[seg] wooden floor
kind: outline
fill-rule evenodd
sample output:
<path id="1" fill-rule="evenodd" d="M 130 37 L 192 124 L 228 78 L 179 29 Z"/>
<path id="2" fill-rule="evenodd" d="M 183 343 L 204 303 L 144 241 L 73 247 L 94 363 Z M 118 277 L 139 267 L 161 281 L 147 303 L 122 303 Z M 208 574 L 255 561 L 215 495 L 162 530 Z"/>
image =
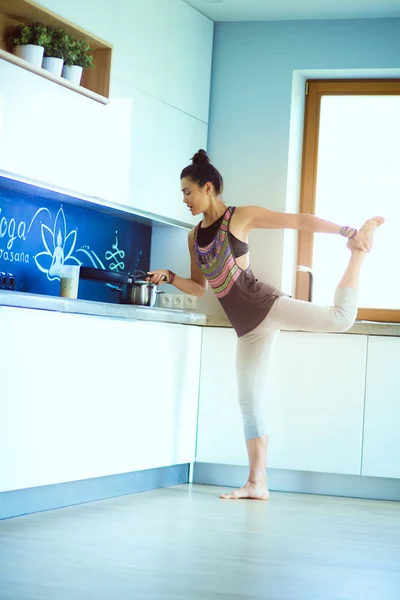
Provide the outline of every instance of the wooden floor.
<path id="1" fill-rule="evenodd" d="M 318 600 L 400 600 L 400 504 L 396 503 L 293 494 L 273 493 L 270 502 L 246 501 L 223 501 L 218 499 L 219 487 L 185 485 L 6 520 L 0 522 L 0 600 L 37 600 L 170 599 L 201 600 L 225 599 Z"/>

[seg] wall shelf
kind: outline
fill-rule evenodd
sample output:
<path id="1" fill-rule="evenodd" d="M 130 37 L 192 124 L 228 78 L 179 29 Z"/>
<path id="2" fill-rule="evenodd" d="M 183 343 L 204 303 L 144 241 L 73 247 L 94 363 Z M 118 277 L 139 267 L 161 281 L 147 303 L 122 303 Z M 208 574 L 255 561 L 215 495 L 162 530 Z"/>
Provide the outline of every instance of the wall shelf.
<path id="1" fill-rule="evenodd" d="M 111 66 L 112 46 L 106 42 L 98 38 L 67 20 L 42 7 L 31 0 L 0 0 L 0 58 L 5 60 L 65 87 L 105 104 L 109 102 L 110 78 Z M 78 87 L 63 78 L 55 76 L 44 69 L 36 67 L 30 63 L 14 55 L 7 39 L 9 28 L 23 22 L 40 22 L 46 25 L 58 28 L 63 28 L 69 34 L 75 35 L 78 39 L 84 37 L 93 49 L 93 60 L 95 67 L 84 71 L 81 83 Z"/>

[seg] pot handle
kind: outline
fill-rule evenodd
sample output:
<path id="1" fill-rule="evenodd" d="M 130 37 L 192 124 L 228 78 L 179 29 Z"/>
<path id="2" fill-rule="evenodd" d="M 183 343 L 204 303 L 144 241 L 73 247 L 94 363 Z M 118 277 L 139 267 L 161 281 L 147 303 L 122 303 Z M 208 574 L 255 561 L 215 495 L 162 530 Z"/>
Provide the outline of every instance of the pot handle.
<path id="1" fill-rule="evenodd" d="M 100 269 L 88 267 L 80 267 L 80 279 L 100 281 L 105 283 L 127 284 L 132 282 L 132 278 L 128 274 L 124 273 L 118 273 L 111 271 Z"/>
<path id="2" fill-rule="evenodd" d="M 147 277 L 149 277 L 149 273 L 141 270 L 138 270 L 132 275 L 132 279 L 134 283 L 138 277 L 139 278 L 145 279 Z M 161 280 L 162 281 L 166 281 L 167 279 L 168 278 L 164 275 Z"/>
<path id="3" fill-rule="evenodd" d="M 136 269 L 129 275 L 131 276 L 133 281 L 137 280 L 136 279 L 141 277 L 144 278 L 148 276 L 148 274 L 147 272 L 140 269 Z"/>

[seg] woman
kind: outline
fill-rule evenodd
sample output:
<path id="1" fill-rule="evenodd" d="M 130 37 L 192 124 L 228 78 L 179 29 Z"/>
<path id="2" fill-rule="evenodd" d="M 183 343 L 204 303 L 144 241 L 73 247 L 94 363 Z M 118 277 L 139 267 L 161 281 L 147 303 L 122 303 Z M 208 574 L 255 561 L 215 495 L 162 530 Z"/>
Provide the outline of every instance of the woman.
<path id="1" fill-rule="evenodd" d="M 371 250 L 374 232 L 385 220 L 381 217 L 370 218 L 359 230 L 335 224 L 308 214 L 290 214 L 275 212 L 256 206 L 228 207 L 221 197 L 223 182 L 221 175 L 210 162 L 205 150 L 200 150 L 181 174 L 181 186 L 185 202 L 193 216 L 203 213 L 203 220 L 190 231 L 188 240 L 191 259 L 191 279 L 181 278 L 168 269 L 149 272 L 149 280 L 158 284 L 165 280 L 187 294 L 203 296 L 210 283 L 238 336 L 236 364 L 240 405 L 249 460 L 249 479 L 243 487 L 231 493 L 220 495 L 225 499 L 249 498 L 267 500 L 269 496 L 266 473 L 266 459 L 268 440 L 265 413 L 265 383 L 272 352 L 280 330 L 298 330 L 316 332 L 344 332 L 353 325 L 357 312 L 357 291 L 361 266 L 367 253 Z M 257 280 L 250 270 L 247 239 L 249 232 L 256 228 L 286 228 L 318 233 L 338 234 L 348 239 L 347 246 L 351 253 L 349 263 L 335 293 L 334 306 L 321 306 L 292 298 L 271 286 Z"/>

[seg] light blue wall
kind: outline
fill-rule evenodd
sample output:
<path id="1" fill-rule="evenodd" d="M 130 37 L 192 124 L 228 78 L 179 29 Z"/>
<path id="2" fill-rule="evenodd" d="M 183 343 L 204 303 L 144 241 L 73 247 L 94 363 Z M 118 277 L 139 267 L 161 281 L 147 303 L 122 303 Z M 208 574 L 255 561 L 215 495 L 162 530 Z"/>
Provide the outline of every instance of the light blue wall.
<path id="1" fill-rule="evenodd" d="M 298 21 L 231 23 L 219 23 L 215 26 L 208 150 L 213 162 L 225 178 L 225 201 L 230 204 L 258 204 L 274 210 L 284 211 L 286 207 L 290 124 L 292 105 L 292 85 L 295 73 L 301 71 L 307 74 L 314 70 L 321 70 L 321 75 L 336 78 L 348 75 L 344 72 L 349 69 L 357 70 L 358 77 L 363 76 L 362 70 L 369 70 L 364 75 L 370 76 L 371 70 L 396 69 L 400 67 L 400 19 Z M 259 277 L 268 278 L 276 285 L 282 284 L 283 232 L 256 232 L 251 234 L 252 262 Z M 302 153 L 298 144 L 297 155 Z M 373 76 L 380 76 L 376 70 Z"/>
<path id="2" fill-rule="evenodd" d="M 218 23 L 215 28 L 209 135 L 209 150 L 215 162 L 227 179 L 226 189 L 235 196 L 235 201 L 250 202 L 259 194 L 271 196 L 272 205 L 283 206 L 285 196 L 292 80 L 294 70 L 315 69 L 349 69 L 400 68 L 400 19 L 383 20 L 303 21 L 251 23 Z M 265 180 L 266 190 L 260 188 L 261 178 Z"/>

